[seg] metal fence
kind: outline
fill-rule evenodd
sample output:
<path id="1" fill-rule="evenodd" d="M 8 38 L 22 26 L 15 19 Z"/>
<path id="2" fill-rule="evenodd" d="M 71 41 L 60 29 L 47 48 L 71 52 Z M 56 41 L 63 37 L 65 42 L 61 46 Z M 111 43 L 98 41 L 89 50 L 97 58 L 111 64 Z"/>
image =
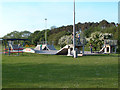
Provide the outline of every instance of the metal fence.
<path id="1" fill-rule="evenodd" d="M 104 40 L 104 44 L 108 44 L 112 46 L 117 46 L 117 44 L 118 40 Z"/>
<path id="2" fill-rule="evenodd" d="M 54 45 L 54 41 L 48 41 L 50 42 L 46 41 L 40 41 L 42 42 L 37 42 L 37 45 L 42 45 L 40 44 L 44 45 L 42 44 Z"/>

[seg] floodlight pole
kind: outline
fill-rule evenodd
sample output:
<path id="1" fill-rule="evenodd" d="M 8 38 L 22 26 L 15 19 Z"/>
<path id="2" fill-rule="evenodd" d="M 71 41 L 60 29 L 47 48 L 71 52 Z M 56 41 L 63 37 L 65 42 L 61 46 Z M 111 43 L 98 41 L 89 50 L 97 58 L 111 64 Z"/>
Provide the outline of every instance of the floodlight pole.
<path id="1" fill-rule="evenodd" d="M 45 44 L 47 44 L 47 18 L 45 18 L 45 30 L 46 28 L 45 33 Z"/>
<path id="2" fill-rule="evenodd" d="M 74 1 L 74 5 L 73 18 L 73 54 L 74 58 L 77 58 L 76 49 L 75 50 L 76 42 L 75 35 L 76 37 L 75 28 L 75 0 Z"/>

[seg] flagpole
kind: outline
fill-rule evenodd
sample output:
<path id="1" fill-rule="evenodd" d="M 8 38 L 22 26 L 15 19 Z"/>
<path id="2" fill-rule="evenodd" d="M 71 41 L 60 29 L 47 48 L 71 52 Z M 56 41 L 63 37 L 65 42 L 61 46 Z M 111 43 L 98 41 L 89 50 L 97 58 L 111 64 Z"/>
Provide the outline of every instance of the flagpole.
<path id="1" fill-rule="evenodd" d="M 76 50 L 75 47 L 76 43 L 75 40 L 76 42 L 75 38 L 76 34 L 75 33 L 75 0 L 74 1 L 74 5 L 73 18 L 73 54 L 74 58 L 77 58 Z"/>
<path id="2" fill-rule="evenodd" d="M 45 18 L 45 30 L 46 28 L 45 33 L 45 44 L 47 44 L 47 18 Z"/>

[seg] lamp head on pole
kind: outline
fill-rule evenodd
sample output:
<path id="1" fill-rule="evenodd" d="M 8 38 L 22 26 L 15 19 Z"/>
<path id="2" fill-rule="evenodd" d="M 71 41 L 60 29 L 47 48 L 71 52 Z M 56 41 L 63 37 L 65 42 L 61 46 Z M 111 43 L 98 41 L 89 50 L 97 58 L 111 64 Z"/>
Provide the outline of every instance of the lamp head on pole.
<path id="1" fill-rule="evenodd" d="M 47 18 L 44 19 L 47 20 Z"/>

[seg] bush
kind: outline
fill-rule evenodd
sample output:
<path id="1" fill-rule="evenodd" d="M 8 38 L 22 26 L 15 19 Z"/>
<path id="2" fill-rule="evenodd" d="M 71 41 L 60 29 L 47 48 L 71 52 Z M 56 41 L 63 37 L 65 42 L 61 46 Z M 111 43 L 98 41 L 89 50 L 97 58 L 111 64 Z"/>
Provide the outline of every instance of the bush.
<path id="1" fill-rule="evenodd" d="M 27 45 L 26 43 L 25 47 L 29 47 L 28 43 Z"/>
<path id="2" fill-rule="evenodd" d="M 53 34 L 50 35 L 48 39 L 49 42 L 54 41 L 54 44 L 57 45 L 58 45 L 58 42 L 60 38 L 66 34 L 66 32 L 65 31 L 61 31 L 61 32 Z"/>
<path id="3" fill-rule="evenodd" d="M 68 44 L 72 44 L 72 35 L 68 36 L 67 35 L 60 38 L 58 43 L 61 47 L 61 48 Z"/>
<path id="4" fill-rule="evenodd" d="M 30 45 L 30 47 L 35 47 L 35 45 Z"/>

